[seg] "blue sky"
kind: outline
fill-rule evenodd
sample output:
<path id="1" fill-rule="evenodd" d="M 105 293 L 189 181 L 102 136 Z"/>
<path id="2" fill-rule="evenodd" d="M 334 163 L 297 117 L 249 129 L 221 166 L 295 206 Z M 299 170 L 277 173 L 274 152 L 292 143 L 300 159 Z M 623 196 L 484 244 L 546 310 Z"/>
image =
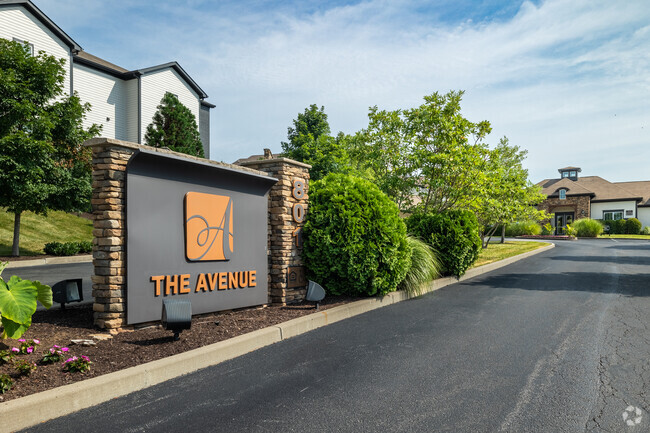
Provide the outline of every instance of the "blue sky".
<path id="1" fill-rule="evenodd" d="M 277 153 L 293 118 L 311 103 L 325 106 L 333 132 L 353 133 L 367 126 L 368 107 L 376 105 L 384 110 L 419 106 L 425 94 L 465 89 L 463 112 L 471 121 L 490 120 L 494 129 L 487 142 L 495 145 L 503 135 L 529 152 L 526 164 L 532 181 L 558 176 L 557 168 L 572 165 L 582 167 L 582 175 L 598 175 L 612 181 L 650 180 L 650 8 L 645 0 L 618 2 L 595 0 L 503 1 L 442 0 L 437 2 L 372 0 L 357 2 L 264 1 L 224 1 L 190 0 L 183 1 L 85 0 L 82 7 L 74 0 L 34 0 L 37 5 L 88 52 L 131 70 L 177 60 L 206 92 L 217 107 L 211 111 L 211 158 L 231 162 L 240 157 L 261 153 L 265 146 Z"/>

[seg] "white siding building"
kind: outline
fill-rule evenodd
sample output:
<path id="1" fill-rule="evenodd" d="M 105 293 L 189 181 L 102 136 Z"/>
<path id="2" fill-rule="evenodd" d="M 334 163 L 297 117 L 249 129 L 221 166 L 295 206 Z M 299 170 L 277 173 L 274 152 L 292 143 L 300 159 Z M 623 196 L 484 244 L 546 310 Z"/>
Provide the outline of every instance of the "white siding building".
<path id="1" fill-rule="evenodd" d="M 207 95 L 176 61 L 143 69 L 127 70 L 83 51 L 81 47 L 31 2 L 27 0 L 20 1 L 0 0 L 0 37 L 6 39 L 27 42 L 31 45 L 34 52 L 43 51 L 47 54 L 66 59 L 65 93 L 77 92 L 82 102 L 88 102 L 92 107 L 85 121 L 87 127 L 94 123 L 102 126 L 102 136 L 143 144 L 146 128 L 151 122 L 158 105 L 166 92 L 173 93 L 195 115 L 206 158 L 209 158 L 210 109 L 215 107 L 205 100 Z"/>

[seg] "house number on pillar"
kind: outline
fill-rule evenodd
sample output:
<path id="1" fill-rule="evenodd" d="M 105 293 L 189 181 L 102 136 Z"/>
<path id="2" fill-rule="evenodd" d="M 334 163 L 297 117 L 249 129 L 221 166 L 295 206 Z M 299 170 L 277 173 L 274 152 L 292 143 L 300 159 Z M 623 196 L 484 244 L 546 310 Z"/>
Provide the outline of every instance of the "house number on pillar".
<path id="1" fill-rule="evenodd" d="M 293 182 L 292 195 L 297 200 L 302 200 L 305 196 L 305 181 L 301 179 L 295 179 Z M 292 215 L 293 221 L 299 224 L 303 223 L 305 218 L 305 209 L 302 203 L 299 202 L 292 205 Z M 293 236 L 295 239 L 295 247 L 302 248 L 302 227 L 297 227 L 293 232 Z"/>

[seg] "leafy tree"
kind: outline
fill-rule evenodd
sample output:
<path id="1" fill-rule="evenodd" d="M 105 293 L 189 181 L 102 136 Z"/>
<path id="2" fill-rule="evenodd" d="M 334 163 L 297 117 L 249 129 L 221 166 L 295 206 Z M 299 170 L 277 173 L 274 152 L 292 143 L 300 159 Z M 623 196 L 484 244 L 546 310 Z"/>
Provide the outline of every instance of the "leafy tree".
<path id="1" fill-rule="evenodd" d="M 167 92 L 163 97 L 157 111 L 153 117 L 152 123 L 147 127 L 145 135 L 145 143 L 150 146 L 157 147 L 164 147 L 174 151 L 183 153 L 199 157 L 204 157 L 204 151 L 194 114 L 186 106 L 181 103 L 175 95 Z"/>
<path id="2" fill-rule="evenodd" d="M 545 199 L 540 187 L 531 183 L 528 179 L 528 171 L 523 168 L 522 164 L 527 154 L 527 150 L 521 150 L 518 146 L 510 145 L 508 139 L 504 137 L 500 141 L 499 145 L 490 152 L 485 174 L 487 181 L 484 193 L 481 197 L 480 206 L 477 207 L 476 212 L 480 224 L 483 248 L 487 248 L 491 237 L 499 227 L 505 227 L 505 224 L 517 221 L 528 220 L 540 221 L 548 217 L 543 211 L 538 211 L 534 206 Z"/>
<path id="3" fill-rule="evenodd" d="M 46 215 L 47 210 L 82 211 L 88 209 L 91 187 L 89 151 L 80 145 L 83 141 L 97 135 L 101 129 L 96 125 L 84 130 L 82 123 L 86 112 L 90 110 L 89 104 L 82 104 L 76 94 L 71 96 L 63 94 L 65 60 L 50 56 L 41 51 L 34 57 L 27 46 L 0 38 L 0 204 L 15 215 L 12 255 L 19 256 L 20 217 L 25 210 Z"/>
<path id="4" fill-rule="evenodd" d="M 330 127 L 323 107 L 319 108 L 313 103 L 301 113 L 297 117 L 293 122 L 293 127 L 289 127 L 287 137 L 289 142 L 282 142 L 281 144 L 284 155 L 289 158 L 306 163 L 311 165 L 310 175 L 312 180 L 320 180 L 329 173 L 336 172 L 348 172 L 348 155 L 346 151 L 346 140 L 349 138 L 340 132 L 336 138 L 330 135 Z"/>
<path id="5" fill-rule="evenodd" d="M 439 212 L 453 208 L 474 210 L 478 205 L 486 183 L 484 169 L 488 156 L 488 147 L 482 140 L 492 130 L 488 121 L 474 123 L 461 116 L 460 105 L 463 91 L 451 91 L 443 95 L 436 93 L 424 97 L 425 103 L 416 108 L 392 111 L 379 110 L 375 107 L 370 108 L 368 128 L 361 132 L 361 141 L 351 152 L 356 161 L 365 161 L 367 166 L 373 173 L 380 188 L 398 203 L 401 210 L 411 210 L 414 204 L 413 197 L 419 196 L 419 207 L 424 212 Z"/>

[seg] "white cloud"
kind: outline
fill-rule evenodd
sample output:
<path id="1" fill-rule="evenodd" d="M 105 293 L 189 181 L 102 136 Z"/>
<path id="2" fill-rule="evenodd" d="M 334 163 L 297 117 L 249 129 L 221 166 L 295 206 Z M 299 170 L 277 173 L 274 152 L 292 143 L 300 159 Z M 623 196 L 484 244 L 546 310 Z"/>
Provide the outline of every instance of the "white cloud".
<path id="1" fill-rule="evenodd" d="M 142 67 L 175 59 L 188 71 L 216 104 L 212 118 L 212 157 L 230 162 L 269 147 L 277 152 L 293 117 L 311 103 L 325 106 L 333 131 L 355 132 L 366 125 L 367 107 L 374 105 L 389 109 L 418 106 L 425 94 L 453 89 L 466 89 L 464 111 L 469 119 L 493 121 L 492 143 L 505 134 L 515 143 L 529 150 L 528 166 L 533 180 L 554 176 L 559 166 L 580 165 L 584 174 L 600 175 L 611 180 L 650 179 L 646 161 L 650 160 L 648 109 L 650 50 L 650 10 L 644 0 L 618 2 L 579 0 L 550 0 L 535 4 L 525 1 L 513 17 L 493 19 L 441 22 L 442 12 L 427 6 L 427 2 L 371 0 L 309 13 L 295 7 L 271 7 L 263 1 L 253 3 L 192 1 L 143 4 L 139 2 L 86 2 L 80 11 L 76 2 L 47 0 L 38 4 L 88 51 L 128 68 Z M 72 22 L 69 12 L 75 8 L 75 19 L 89 22 Z"/>

